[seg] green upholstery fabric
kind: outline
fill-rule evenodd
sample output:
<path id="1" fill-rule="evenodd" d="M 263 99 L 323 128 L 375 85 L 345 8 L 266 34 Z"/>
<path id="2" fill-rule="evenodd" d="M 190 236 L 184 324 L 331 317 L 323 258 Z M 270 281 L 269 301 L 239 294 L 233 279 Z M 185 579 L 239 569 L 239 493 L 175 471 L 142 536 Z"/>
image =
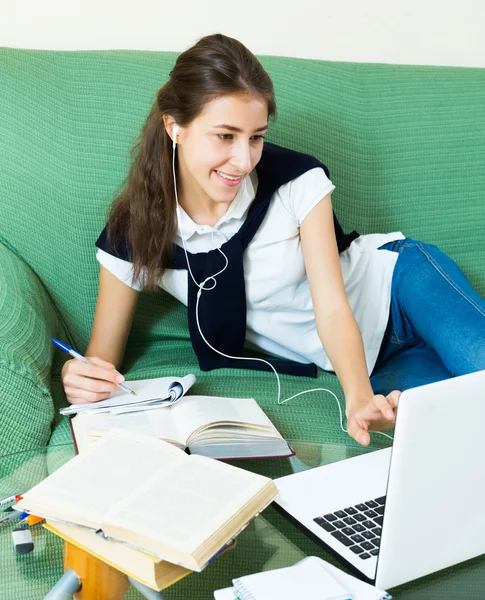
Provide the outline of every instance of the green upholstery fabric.
<path id="1" fill-rule="evenodd" d="M 329 166 L 331 177 L 337 188 L 333 196 L 336 211 L 345 229 L 357 228 L 362 232 L 403 230 L 405 234 L 438 244 L 461 264 L 482 293 L 485 289 L 485 275 L 479 261 L 485 173 L 483 166 L 485 115 L 483 96 L 485 77 L 483 69 L 418 67 L 340 63 L 268 57 L 262 61 L 274 79 L 280 116 L 268 135 L 268 140 L 316 155 Z M 55 52 L 4 49 L 0 51 L 1 81 L 1 181 L 2 215 L 0 235 L 38 274 L 66 322 L 76 344 L 82 349 L 87 345 L 96 296 L 97 268 L 93 243 L 104 223 L 105 210 L 127 172 L 129 150 L 142 125 L 157 89 L 166 79 L 175 59 L 174 53 L 124 52 Z M 164 318 L 135 328 L 131 344 L 158 343 L 169 338 L 186 339 L 184 310 L 167 301 Z"/>
<path id="2" fill-rule="evenodd" d="M 50 340 L 52 336 L 63 337 L 64 333 L 57 312 L 41 282 L 27 264 L 0 242 L 0 456 L 13 452 L 44 446 L 48 443 L 51 432 L 51 423 L 54 416 L 54 408 L 50 392 L 51 386 L 51 370 L 53 358 L 52 344 Z"/>
<path id="3" fill-rule="evenodd" d="M 45 445 L 54 426 L 51 444 L 69 441 L 67 421 L 55 419 L 55 407 L 66 403 L 59 374 L 65 357 L 54 351 L 49 337 L 63 338 L 83 353 L 87 345 L 96 301 L 98 271 L 94 242 L 103 226 L 107 208 L 127 172 L 129 152 L 144 121 L 157 89 L 167 78 L 177 55 L 173 53 L 132 51 L 57 52 L 0 48 L 0 453 Z M 400 230 L 406 235 L 438 245 L 458 262 L 480 293 L 485 294 L 484 246 L 483 241 L 485 174 L 485 69 L 345 63 L 275 57 L 260 58 L 275 82 L 279 114 L 266 139 L 314 155 L 327 164 L 336 189 L 333 195 L 334 208 L 346 232 L 355 228 L 362 233 Z M 141 296 L 122 369 L 130 379 L 194 372 L 198 378 L 194 393 L 255 397 L 284 436 L 349 444 L 349 438 L 339 429 L 336 401 L 324 392 L 307 395 L 280 406 L 276 404 L 276 381 L 272 374 L 230 369 L 201 374 L 190 344 L 184 307 L 161 292 Z M 42 551 L 52 558 L 52 568 L 38 557 L 38 571 L 26 569 L 15 597 L 40 598 L 61 572 L 60 545 L 50 536 L 42 536 Z M 211 585 L 228 585 L 224 561 L 231 562 L 229 554 L 213 565 L 212 573 L 222 568 L 220 577 L 207 574 L 186 579 L 167 593 L 167 598 L 210 598 Z M 282 399 L 311 387 L 330 388 L 344 401 L 336 376 L 321 372 L 317 380 L 282 377 Z M 278 525 L 308 553 L 322 553 L 288 524 Z M 20 558 L 12 574 L 28 564 L 29 556 Z M 385 437 L 373 436 L 375 446 L 388 445 Z M 0 556 L 11 553 L 2 535 Z M 49 470 L 60 465 L 51 459 Z M 140 597 L 132 590 L 128 597 Z"/>
<path id="4" fill-rule="evenodd" d="M 479 69 L 340 63 L 264 56 L 261 60 L 275 81 L 279 115 L 268 136 L 268 140 L 313 154 L 327 164 L 337 188 L 333 195 L 335 209 L 346 231 L 355 228 L 362 232 L 402 230 L 406 234 L 438 245 L 456 259 L 481 293 L 485 292 L 481 230 L 484 214 L 482 195 L 485 188 L 485 169 L 481 168 L 485 149 L 485 70 Z M 104 224 L 106 209 L 127 172 L 129 151 L 143 123 L 155 93 L 167 77 L 177 55 L 170 53 L 131 51 L 64 52 L 0 49 L 1 87 L 0 98 L 0 195 L 2 206 L 0 239 L 30 266 L 42 282 L 73 345 L 82 352 L 87 347 L 96 298 L 98 270 L 93 243 Z M 136 315 L 123 367 L 130 379 L 180 372 L 200 374 L 189 341 L 184 307 L 164 294 L 144 294 Z M 221 371 L 200 376 L 195 392 L 255 396 L 285 434 L 305 438 L 318 437 L 336 441 L 345 439 L 338 427 L 335 400 L 328 394 L 307 395 L 279 408 L 276 404 L 274 376 L 243 371 Z M 283 376 L 283 397 L 312 386 L 329 387 L 342 396 L 336 377 L 323 373 L 317 382 Z M 62 359 L 52 371 L 52 392 L 58 405 L 64 401 L 59 375 Z"/>

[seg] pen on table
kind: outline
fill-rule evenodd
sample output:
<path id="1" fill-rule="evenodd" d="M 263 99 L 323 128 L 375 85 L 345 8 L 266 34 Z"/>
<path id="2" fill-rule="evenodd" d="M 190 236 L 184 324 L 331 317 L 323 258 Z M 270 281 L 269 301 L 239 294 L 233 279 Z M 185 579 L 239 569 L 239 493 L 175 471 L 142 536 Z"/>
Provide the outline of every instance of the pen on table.
<path id="1" fill-rule="evenodd" d="M 87 364 L 94 364 L 69 346 L 54 338 L 52 338 L 52 342 L 58 347 L 65 352 L 66 352 L 75 358 Z M 123 383 L 116 383 L 120 388 L 129 393 L 136 396 L 136 392 L 131 389 Z"/>
<path id="2" fill-rule="evenodd" d="M 27 512 L 22 512 L 22 513 L 18 515 L 18 519 L 23 523 L 25 523 L 29 525 L 30 526 L 40 522 L 44 520 L 44 517 L 39 517 L 35 515 L 33 515 Z"/>

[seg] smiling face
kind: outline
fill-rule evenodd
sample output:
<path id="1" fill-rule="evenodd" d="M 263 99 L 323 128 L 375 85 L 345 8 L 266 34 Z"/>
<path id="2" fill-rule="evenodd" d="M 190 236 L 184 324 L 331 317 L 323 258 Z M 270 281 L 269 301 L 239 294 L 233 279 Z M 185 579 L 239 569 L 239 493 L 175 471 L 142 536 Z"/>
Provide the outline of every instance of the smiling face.
<path id="1" fill-rule="evenodd" d="M 186 127 L 181 127 L 177 137 L 179 202 L 193 219 L 199 212 L 222 216 L 236 195 L 243 179 L 249 175 L 261 158 L 263 147 L 263 135 L 267 129 L 268 111 L 266 102 L 261 98 L 249 95 L 229 95 L 217 98 L 206 104 L 202 112 Z"/>

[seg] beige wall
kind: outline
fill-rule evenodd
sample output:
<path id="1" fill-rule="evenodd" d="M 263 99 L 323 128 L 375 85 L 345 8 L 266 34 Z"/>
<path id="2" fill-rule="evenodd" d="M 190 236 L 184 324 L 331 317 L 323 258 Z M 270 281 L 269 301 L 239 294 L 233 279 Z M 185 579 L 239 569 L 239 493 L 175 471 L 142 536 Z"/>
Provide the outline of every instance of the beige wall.
<path id="1" fill-rule="evenodd" d="M 170 2 L 163 0 L 0 0 L 0 46 L 55 49 L 102 49 L 127 48 L 182 51 L 203 35 L 219 31 L 239 39 L 255 53 L 316 58 L 336 61 L 374 62 L 485 67 L 485 0 L 358 0 L 174 0 Z"/>

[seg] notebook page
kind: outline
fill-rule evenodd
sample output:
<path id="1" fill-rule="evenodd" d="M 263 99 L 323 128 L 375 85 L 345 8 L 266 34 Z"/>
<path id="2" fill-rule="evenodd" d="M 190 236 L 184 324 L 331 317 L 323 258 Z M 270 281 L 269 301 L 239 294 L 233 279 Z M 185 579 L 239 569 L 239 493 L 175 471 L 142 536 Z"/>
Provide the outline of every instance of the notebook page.
<path id="1" fill-rule="evenodd" d="M 60 414 L 68 414 L 89 412 L 90 411 L 103 410 L 113 407 L 124 405 L 136 404 L 140 402 L 156 399 L 164 399 L 170 397 L 169 390 L 172 385 L 179 383 L 183 388 L 185 394 L 195 381 L 195 376 L 191 374 L 180 378 L 170 377 L 165 377 L 149 379 L 128 381 L 125 382 L 128 387 L 136 392 L 136 396 L 119 389 L 111 393 L 108 399 L 94 403 L 82 404 L 77 405 L 73 404 L 60 410 Z"/>
<path id="2" fill-rule="evenodd" d="M 172 407 L 174 418 L 181 432 L 187 441 L 193 431 L 217 421 L 233 421 L 240 422 L 242 426 L 247 423 L 275 430 L 274 426 L 270 420 L 265 414 L 254 399 L 235 399 L 206 396 L 186 396 L 182 401 Z"/>
<path id="3" fill-rule="evenodd" d="M 134 531 L 148 540 L 145 549 L 156 554 L 161 552 L 159 542 L 170 545 L 190 554 L 264 487 L 271 482 L 268 478 L 210 459 L 194 455 L 189 457 L 185 455 L 187 460 L 181 464 L 171 465 L 153 475 L 153 478 L 112 509 L 106 516 L 106 526 L 102 529 L 115 538 L 115 528 Z"/>
<path id="4" fill-rule="evenodd" d="M 187 455 L 172 445 L 157 439 L 115 430 L 93 445 L 84 453 L 78 455 L 24 495 L 18 506 L 41 516 L 48 516 L 90 527 L 98 528 L 111 507 L 151 477 L 160 465 L 187 459 Z"/>
<path id="5" fill-rule="evenodd" d="M 307 600 L 352 600 L 352 597 L 345 587 L 338 581 L 325 569 L 323 561 L 315 557 L 309 557 L 290 567 L 258 573 L 233 580 L 234 592 L 241 600 L 249 599 L 254 600 L 293 600 L 300 598 Z"/>

